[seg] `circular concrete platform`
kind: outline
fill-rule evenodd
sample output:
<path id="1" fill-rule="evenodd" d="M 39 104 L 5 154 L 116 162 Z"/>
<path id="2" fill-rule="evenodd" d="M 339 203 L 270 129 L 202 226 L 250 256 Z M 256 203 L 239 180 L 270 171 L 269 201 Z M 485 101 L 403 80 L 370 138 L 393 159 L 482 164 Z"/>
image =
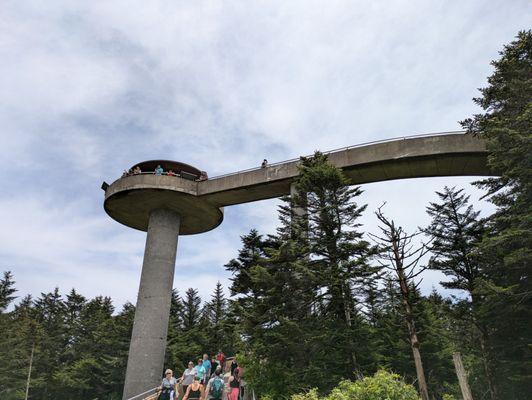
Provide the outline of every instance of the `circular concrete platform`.
<path id="1" fill-rule="evenodd" d="M 180 235 L 190 235 L 204 232 L 214 229 L 223 221 L 223 208 L 214 206 L 205 200 L 197 197 L 197 182 L 174 176 L 158 176 L 151 174 L 144 174 L 124 177 L 117 180 L 107 189 L 104 204 L 105 211 L 115 220 L 127 226 L 147 232 L 149 216 L 152 210 L 163 208 L 177 212 L 181 217 Z"/>

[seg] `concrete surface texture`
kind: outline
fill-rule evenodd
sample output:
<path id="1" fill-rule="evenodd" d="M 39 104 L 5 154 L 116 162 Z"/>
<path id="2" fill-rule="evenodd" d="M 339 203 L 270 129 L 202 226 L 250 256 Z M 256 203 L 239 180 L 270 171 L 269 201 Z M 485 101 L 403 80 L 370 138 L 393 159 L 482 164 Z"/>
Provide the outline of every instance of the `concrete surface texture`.
<path id="1" fill-rule="evenodd" d="M 177 177 L 152 175 L 148 174 L 124 177 L 117 180 L 106 189 L 104 206 L 107 213 L 113 218 L 124 225 L 146 231 L 148 224 L 149 212 L 153 209 L 163 207 L 174 210 L 181 215 L 181 234 L 195 234 L 213 229 L 223 221 L 223 207 L 243 203 L 277 197 L 290 194 L 290 185 L 298 173 L 298 159 L 266 167 L 230 174 L 200 182 L 196 182 Z M 378 143 L 346 148 L 328 153 L 330 162 L 343 170 L 353 185 L 395 179 L 438 176 L 479 176 L 494 175 L 487 167 L 487 152 L 483 141 L 471 135 L 457 133 L 451 134 L 405 138 Z"/>
<path id="2" fill-rule="evenodd" d="M 180 221 L 180 216 L 174 211 L 163 209 L 157 209 L 150 212 L 148 230 L 142 271 L 132 335 L 129 352 L 123 399 L 127 399 L 154 387 L 160 384 L 166 345 L 168 324 L 171 302 L 171 294 L 173 282 Z"/>

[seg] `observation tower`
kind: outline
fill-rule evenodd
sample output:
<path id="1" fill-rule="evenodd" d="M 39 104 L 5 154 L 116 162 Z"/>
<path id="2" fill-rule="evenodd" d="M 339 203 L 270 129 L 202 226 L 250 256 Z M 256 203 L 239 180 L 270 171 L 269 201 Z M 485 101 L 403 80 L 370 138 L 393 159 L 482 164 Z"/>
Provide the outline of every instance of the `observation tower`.
<path id="1" fill-rule="evenodd" d="M 196 193 L 197 184 L 203 173 L 199 169 L 184 163 L 167 160 L 152 160 L 136 164 L 128 171 L 140 171 L 136 173 L 131 172 L 114 183 L 110 187 L 102 186 L 106 191 L 104 209 L 112 218 L 129 227 L 148 232 L 147 236 L 134 322 L 130 345 L 123 398 L 127 399 L 156 386 L 160 381 L 165 352 L 178 238 L 179 234 L 186 235 L 206 232 L 218 226 L 223 221 L 223 208 L 214 206 L 197 198 Z M 154 172 L 159 166 L 163 171 L 159 176 Z M 168 175 L 170 170 L 176 175 Z"/>
<path id="2" fill-rule="evenodd" d="M 199 234 L 215 228 L 223 221 L 223 207 L 232 205 L 295 194 L 293 180 L 297 177 L 299 158 L 208 179 L 199 169 L 184 163 L 166 160 L 145 161 L 133 166 L 130 171 L 138 171 L 123 176 L 110 185 L 104 182 L 101 187 L 105 191 L 104 210 L 115 220 L 129 227 L 148 232 L 129 353 L 123 398 L 125 400 L 150 390 L 160 384 L 164 361 L 178 238 L 179 235 Z M 482 176 L 495 175 L 487 166 L 487 154 L 485 143 L 478 138 L 460 131 L 405 137 L 346 147 L 325 153 L 332 164 L 341 169 L 352 185 L 396 179 L 442 176 Z M 154 172 L 159 165 L 164 173 Z"/>

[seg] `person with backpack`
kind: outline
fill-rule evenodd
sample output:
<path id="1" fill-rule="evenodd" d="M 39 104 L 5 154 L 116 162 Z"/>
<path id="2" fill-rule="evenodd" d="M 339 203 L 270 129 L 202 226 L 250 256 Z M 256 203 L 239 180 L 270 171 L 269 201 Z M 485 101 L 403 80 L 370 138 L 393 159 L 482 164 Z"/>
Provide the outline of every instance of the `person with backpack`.
<path id="1" fill-rule="evenodd" d="M 223 395 L 224 387 L 224 383 L 223 379 L 221 375 L 221 369 L 216 369 L 212 378 L 208 382 L 205 394 L 205 400 L 221 400 Z"/>

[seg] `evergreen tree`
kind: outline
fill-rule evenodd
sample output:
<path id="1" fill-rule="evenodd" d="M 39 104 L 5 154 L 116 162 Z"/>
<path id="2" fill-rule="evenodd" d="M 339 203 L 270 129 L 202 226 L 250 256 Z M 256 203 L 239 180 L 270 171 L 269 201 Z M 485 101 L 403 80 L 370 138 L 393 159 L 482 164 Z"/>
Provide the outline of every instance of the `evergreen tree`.
<path id="1" fill-rule="evenodd" d="M 208 322 L 207 337 L 209 354 L 214 354 L 219 350 L 223 348 L 227 349 L 227 344 L 226 337 L 230 336 L 228 323 L 226 323 L 227 307 L 227 302 L 224 295 L 222 286 L 220 282 L 217 282 L 215 289 L 210 302 L 205 306 L 206 317 Z"/>
<path id="2" fill-rule="evenodd" d="M 348 182 L 340 170 L 329 164 L 323 154 L 317 153 L 314 158 L 301 160 L 299 177 L 295 181 L 297 195 L 285 200 L 279 211 L 280 225 L 276 234 L 264 239 L 255 231 L 244 237 L 239 257 L 225 266 L 233 273 L 232 293 L 240 296 L 233 301 L 240 315 L 245 348 L 251 360 L 246 366 L 246 375 L 258 393 L 278 398 L 319 383 L 321 390 L 331 389 L 340 379 L 353 377 L 353 373 L 362 375 L 361 364 L 371 365 L 367 350 L 369 327 L 357 305 L 363 282 L 375 274 L 376 270 L 370 267 L 368 261 L 374 250 L 362 238 L 357 220 L 364 209 L 354 203 L 354 198 L 361 193 L 360 188 L 348 189 Z M 359 358 L 355 353 L 355 348 L 362 354 Z"/>
<path id="3" fill-rule="evenodd" d="M 9 271 L 5 271 L 3 277 L 0 281 L 0 313 L 3 313 L 11 302 L 17 297 L 12 295 L 17 291 L 14 287 L 14 283 L 12 273 Z"/>
<path id="4" fill-rule="evenodd" d="M 363 233 L 359 231 L 360 225 L 359 219 L 366 207 L 358 205 L 354 199 L 362 193 L 361 187 L 349 187 L 350 183 L 340 170 L 328 162 L 326 155 L 316 152 L 312 158 L 301 158 L 298 176 L 294 182 L 299 193 L 306 193 L 306 203 L 308 219 L 308 240 L 311 257 L 311 266 L 321 287 L 318 289 L 321 294 L 322 305 L 332 324 L 331 336 L 340 352 L 335 358 L 337 362 L 343 359 L 343 364 L 332 366 L 334 370 L 342 372 L 345 377 L 350 377 L 353 372 L 358 376 L 362 375 L 355 349 L 361 350 L 363 329 L 362 318 L 356 307 L 356 298 L 361 292 L 361 283 L 378 271 L 369 265 L 369 260 L 375 252 L 368 242 L 362 239 Z M 342 357 L 344 353 L 348 358 Z"/>
<path id="5" fill-rule="evenodd" d="M 531 245 L 532 239 L 532 30 L 519 32 L 515 41 L 504 47 L 499 59 L 492 62 L 495 71 L 488 79 L 488 86 L 480 90 L 482 96 L 473 100 L 485 111 L 461 122 L 469 133 L 478 135 L 486 141 L 489 153 L 488 164 L 499 177 L 486 179 L 478 183 L 479 187 L 485 188 L 490 199 L 498 208 L 489 221 L 489 233 L 484 237 L 481 246 L 486 262 L 486 277 L 478 288 L 484 297 L 482 311 L 489 322 L 490 337 L 497 360 L 495 381 L 500 382 L 501 388 L 497 398 L 526 399 L 532 391 L 531 375 L 532 365 L 530 347 L 532 340 L 531 312 L 532 308 L 532 289 L 529 275 L 532 258 Z"/>
<path id="6" fill-rule="evenodd" d="M 200 321 L 201 315 L 201 300 L 196 289 L 190 288 L 186 291 L 181 317 L 183 324 L 183 331 L 189 331 L 193 330 L 198 327 Z"/>
<path id="7" fill-rule="evenodd" d="M 17 304 L 12 312 L 6 315 L 2 315 L 2 320 L 0 340 L 0 398 L 8 400 L 23 399 L 25 395 L 30 364 L 31 352 L 32 347 L 35 346 L 38 326 L 35 320 L 32 300 L 30 296 L 26 296 Z M 30 383 L 35 382 L 34 375 Z"/>
<path id="8" fill-rule="evenodd" d="M 184 300 L 179 299 L 176 292 L 173 300 L 174 310 L 178 313 L 173 318 L 174 322 L 178 322 L 180 326 L 171 325 L 169 329 L 166 359 L 169 366 L 175 369 L 184 369 L 189 360 L 194 362 L 202 355 L 206 349 L 206 325 L 205 320 L 202 316 L 202 301 L 196 289 L 190 288 L 186 291 Z"/>
<path id="9" fill-rule="evenodd" d="M 485 270 L 486 266 L 483 264 L 479 246 L 485 231 L 484 222 L 478 219 L 479 214 L 469 203 L 469 197 L 460 189 L 445 187 L 442 192 L 436 192 L 440 202 L 432 202 L 427 208 L 427 212 L 432 219 L 431 224 L 423 231 L 432 238 L 432 255 L 429 261 L 429 268 L 441 271 L 452 280 L 440 283 L 446 288 L 463 290 L 468 294 L 468 298 L 459 300 L 459 304 L 454 309 L 456 313 L 454 318 L 463 319 L 469 322 L 476 329 L 468 329 L 468 334 L 473 335 L 471 341 L 480 344 L 475 351 L 481 358 L 491 398 L 496 400 L 498 391 L 494 371 L 494 355 L 490 343 L 488 321 L 485 321 L 480 309 L 484 300 L 478 287 L 482 279 L 486 278 Z"/>
<path id="10" fill-rule="evenodd" d="M 40 333 L 37 339 L 40 344 L 39 356 L 35 358 L 35 369 L 38 379 L 33 380 L 32 389 L 34 392 L 38 393 L 36 397 L 45 399 L 53 397 L 62 398 L 61 393 L 61 383 L 57 381 L 54 375 L 58 367 L 62 365 L 64 357 L 63 349 L 67 347 L 68 340 L 65 322 L 66 316 L 66 308 L 61 296 L 57 287 L 53 292 L 45 293 L 41 293 L 41 296 L 34 301 L 35 316 L 40 327 Z"/>

